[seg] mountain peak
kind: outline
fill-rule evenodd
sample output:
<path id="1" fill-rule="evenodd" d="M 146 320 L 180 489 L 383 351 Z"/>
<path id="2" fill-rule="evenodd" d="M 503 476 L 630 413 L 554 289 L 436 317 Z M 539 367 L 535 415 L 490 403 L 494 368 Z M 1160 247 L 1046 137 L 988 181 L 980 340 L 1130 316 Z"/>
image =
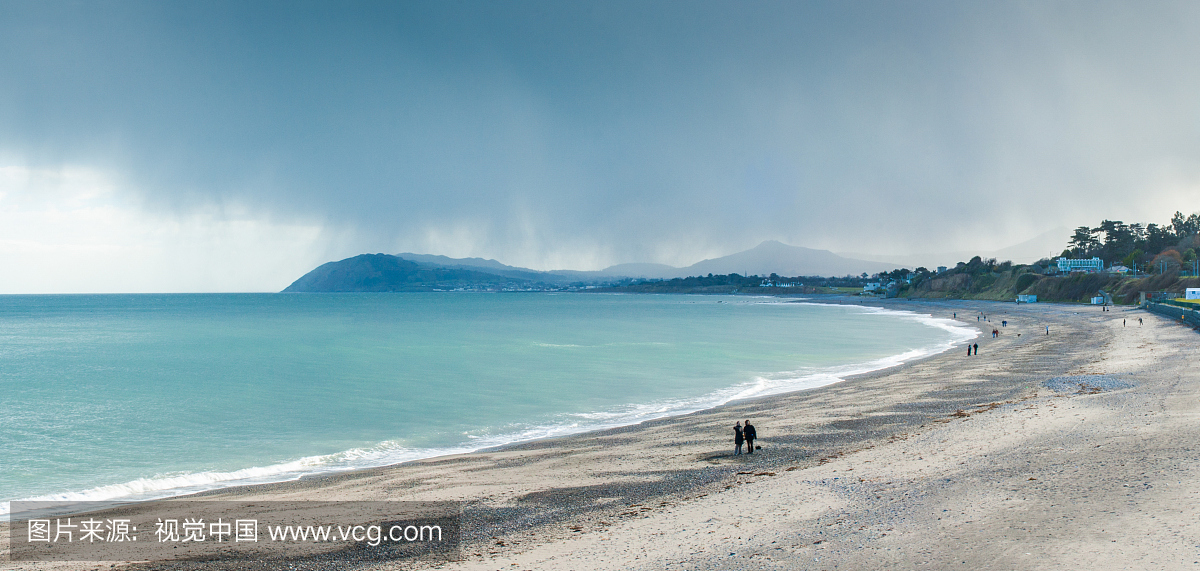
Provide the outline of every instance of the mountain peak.
<path id="1" fill-rule="evenodd" d="M 781 242 L 777 240 L 767 240 L 747 251 L 761 250 L 790 251 L 821 251 L 798 246 L 795 246 Z"/>
<path id="2" fill-rule="evenodd" d="M 728 274 L 735 273 L 746 275 L 769 275 L 773 273 L 784 276 L 829 276 L 856 275 L 864 271 L 871 273 L 894 269 L 888 264 L 841 257 L 828 251 L 788 245 L 777 240 L 765 240 L 754 248 L 724 257 L 705 260 L 683 269 L 684 275 Z"/>

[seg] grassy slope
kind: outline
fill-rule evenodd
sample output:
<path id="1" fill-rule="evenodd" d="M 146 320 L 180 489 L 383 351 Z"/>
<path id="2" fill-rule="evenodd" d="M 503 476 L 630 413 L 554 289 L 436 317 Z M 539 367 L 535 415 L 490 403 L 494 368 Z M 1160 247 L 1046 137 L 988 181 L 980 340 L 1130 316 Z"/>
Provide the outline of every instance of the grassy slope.
<path id="1" fill-rule="evenodd" d="M 1200 287 L 1200 278 L 1180 278 L 1174 274 L 1167 274 L 1138 278 L 1116 276 L 1105 274 L 1075 274 L 1068 276 L 1037 276 L 1027 267 L 1021 266 L 1008 271 L 977 274 L 958 273 L 935 278 L 919 284 L 902 289 L 900 295 L 904 297 L 965 299 L 977 299 L 1013 301 L 1017 294 L 1034 294 L 1042 301 L 1086 302 L 1103 290 L 1112 295 L 1115 302 L 1126 304 L 1137 303 L 1140 291 L 1176 291 L 1182 293 L 1185 287 Z"/>

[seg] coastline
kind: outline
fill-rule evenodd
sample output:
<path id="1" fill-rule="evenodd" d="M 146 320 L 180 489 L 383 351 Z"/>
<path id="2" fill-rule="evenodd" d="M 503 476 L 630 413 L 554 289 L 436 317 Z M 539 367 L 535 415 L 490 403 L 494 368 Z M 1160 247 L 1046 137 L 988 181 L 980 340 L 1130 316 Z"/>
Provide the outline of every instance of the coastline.
<path id="1" fill-rule="evenodd" d="M 208 499 L 464 500 L 468 536 L 460 558 L 450 568 L 660 568 L 671 561 L 697 568 L 764 568 L 820 558 L 865 566 L 918 561 L 895 541 L 927 546 L 923 558 L 949 566 L 955 550 L 935 544 L 927 523 L 897 507 L 936 495 L 937 484 L 928 477 L 862 478 L 874 471 L 932 470 L 930 457 L 957 446 L 957 459 L 1013 440 L 1015 417 L 1038 437 L 1047 436 L 1034 417 L 1074 406 L 1137 393 L 1139 389 L 1064 397 L 1041 385 L 1046 379 L 1067 374 L 1136 372 L 1142 388 L 1148 363 L 1129 356 L 1111 329 L 1111 322 L 1128 312 L 1103 313 L 1090 307 L 969 302 L 887 301 L 869 304 L 931 313 L 968 312 L 978 307 L 1013 320 L 999 339 L 980 338 L 981 355 L 970 359 L 950 351 L 811 390 L 755 398 L 689 414 L 618 428 L 512 445 L 493 450 L 271 484 L 222 489 L 193 496 Z M 727 433 L 735 420 L 750 417 L 758 424 L 763 450 L 754 456 L 733 456 Z M 1139 311 L 1146 320 L 1142 335 L 1169 335 L 1173 341 L 1195 349 L 1194 333 Z M 1155 337 L 1137 341 L 1172 359 L 1179 358 Z M 1000 559 L 1009 567 L 1034 568 L 1037 561 Z M 883 486 L 874 500 L 855 488 Z M 988 468 L 985 462 L 962 469 L 977 476 Z M 850 522 L 874 522 L 892 513 L 886 524 L 850 526 Z M 1179 376 L 1170 363 L 1152 374 Z M 1052 336 L 1034 335 L 1045 322 L 1053 328 Z M 184 567 L 183 563 L 151 564 L 134 568 Z M 981 438 L 977 427 L 994 424 Z M 415 562 L 396 563 L 396 568 L 411 568 Z M 196 568 L 225 568 L 219 563 Z"/>
<path id="2" fill-rule="evenodd" d="M 393 466 L 445 457 L 499 450 L 539 441 L 601 432 L 666 418 L 686 415 L 727 405 L 732 402 L 816 389 L 855 376 L 895 367 L 946 351 L 977 333 L 962 335 L 970 327 L 898 308 L 865 306 L 841 295 L 828 300 L 805 296 L 797 298 L 775 295 L 749 297 L 772 303 L 854 307 L 944 330 L 958 338 L 867 361 L 773 373 L 698 396 L 631 404 L 628 412 L 595 411 L 592 415 L 608 417 L 583 424 L 544 425 L 528 431 L 494 436 L 474 445 L 462 444 L 430 449 L 405 449 L 403 455 L 387 454 L 383 463 L 379 458 L 354 465 L 326 464 L 325 460 L 350 455 L 369 457 L 377 450 L 364 448 L 293 459 L 279 464 L 250 466 L 229 472 L 183 473 L 168 477 L 146 478 L 73 491 L 20 499 L 15 501 L 97 502 L 132 503 L 178 498 L 241 487 L 281 483 Z M 0 520 L 7 519 L 7 506 L 0 503 Z"/>

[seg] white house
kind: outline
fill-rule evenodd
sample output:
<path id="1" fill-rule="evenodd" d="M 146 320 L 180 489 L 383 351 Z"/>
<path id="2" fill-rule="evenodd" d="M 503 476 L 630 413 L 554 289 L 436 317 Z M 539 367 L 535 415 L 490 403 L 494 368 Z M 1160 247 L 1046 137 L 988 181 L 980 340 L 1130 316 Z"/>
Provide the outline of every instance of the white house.
<path id="1" fill-rule="evenodd" d="M 864 285 L 863 292 L 871 292 L 876 290 L 881 289 L 881 283 L 877 282 L 869 283 Z"/>
<path id="2" fill-rule="evenodd" d="M 1098 272 L 1103 270 L 1103 262 L 1100 258 L 1096 257 L 1089 259 L 1070 259 L 1061 257 L 1057 259 L 1057 265 L 1060 272 L 1065 273 L 1076 271 L 1091 272 Z"/>
<path id="3" fill-rule="evenodd" d="M 774 287 L 785 288 L 800 287 L 804 285 L 802 283 L 794 282 L 773 282 L 769 280 L 763 280 L 760 286 L 763 287 Z"/>
<path id="4" fill-rule="evenodd" d="M 1017 297 L 1017 303 L 1037 303 L 1037 295 L 1027 294 L 1019 294 Z"/>
<path id="5" fill-rule="evenodd" d="M 1200 288 L 1185 288 L 1185 299 L 1191 300 L 1195 299 L 1200 301 Z"/>

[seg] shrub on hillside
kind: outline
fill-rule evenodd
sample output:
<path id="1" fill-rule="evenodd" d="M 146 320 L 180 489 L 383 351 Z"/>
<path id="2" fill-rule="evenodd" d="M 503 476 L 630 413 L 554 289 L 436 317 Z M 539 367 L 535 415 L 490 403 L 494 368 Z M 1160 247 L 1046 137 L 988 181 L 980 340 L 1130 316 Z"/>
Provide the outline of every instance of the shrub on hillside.
<path id="1" fill-rule="evenodd" d="M 1027 273 L 1019 276 L 1014 287 L 1015 292 L 1019 293 L 1030 287 L 1034 283 L 1038 281 L 1039 277 L 1035 274 L 1031 273 Z"/>

